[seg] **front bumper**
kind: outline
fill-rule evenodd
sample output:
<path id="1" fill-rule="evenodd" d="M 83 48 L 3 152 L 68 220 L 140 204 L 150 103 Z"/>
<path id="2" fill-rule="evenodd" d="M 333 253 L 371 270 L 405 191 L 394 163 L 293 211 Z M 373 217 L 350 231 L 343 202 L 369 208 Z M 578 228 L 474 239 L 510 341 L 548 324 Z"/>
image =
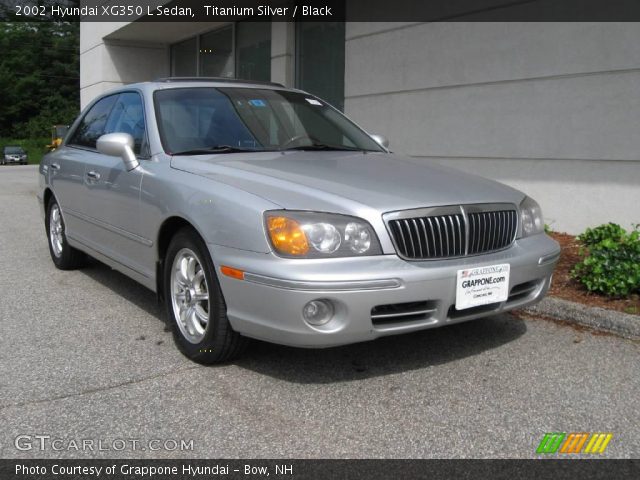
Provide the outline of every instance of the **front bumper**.
<path id="1" fill-rule="evenodd" d="M 540 301 L 549 288 L 554 267 L 559 257 L 560 248 L 554 240 L 542 234 L 516 241 L 509 249 L 485 255 L 439 261 L 407 262 L 394 255 L 316 260 L 283 259 L 271 254 L 262 254 L 213 245 L 209 245 L 227 305 L 227 315 L 234 329 L 244 335 L 276 343 L 302 347 L 327 347 L 370 340 L 381 336 L 404 333 L 451 324 L 492 315 Z M 492 265 L 510 263 L 509 298 L 504 302 L 459 311 L 455 310 L 456 276 L 459 269 Z M 316 299 L 330 299 L 335 307 L 335 316 L 327 325 L 313 328 L 302 319 L 302 308 L 308 302 Z M 222 264 L 245 271 L 244 281 L 222 275 L 219 269 Z M 420 313 L 413 314 L 387 315 L 409 307 Z M 399 309 L 388 305 L 410 305 Z"/>
<path id="2" fill-rule="evenodd" d="M 26 159 L 22 159 L 14 157 L 6 157 L 5 156 L 4 161 L 6 164 L 19 164 L 27 161 Z"/>

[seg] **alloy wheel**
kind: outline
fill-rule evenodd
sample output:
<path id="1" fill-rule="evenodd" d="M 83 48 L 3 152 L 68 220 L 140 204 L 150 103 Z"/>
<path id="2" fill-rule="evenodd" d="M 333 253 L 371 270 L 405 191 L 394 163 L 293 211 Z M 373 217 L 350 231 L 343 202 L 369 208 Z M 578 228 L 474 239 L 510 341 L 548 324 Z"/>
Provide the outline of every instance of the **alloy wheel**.
<path id="1" fill-rule="evenodd" d="M 194 252 L 187 248 L 183 248 L 176 255 L 174 259 L 171 272 L 171 297 L 174 315 L 178 326 L 185 339 L 194 344 L 200 343 L 204 338 L 209 320 L 209 291 L 204 270 L 201 262 Z"/>

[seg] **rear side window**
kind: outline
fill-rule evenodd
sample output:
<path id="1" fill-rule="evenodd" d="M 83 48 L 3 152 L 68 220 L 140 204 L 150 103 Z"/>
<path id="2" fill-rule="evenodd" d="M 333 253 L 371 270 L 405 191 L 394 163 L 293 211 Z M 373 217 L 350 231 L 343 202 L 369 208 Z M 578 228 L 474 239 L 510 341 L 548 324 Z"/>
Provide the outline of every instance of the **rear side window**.
<path id="1" fill-rule="evenodd" d="M 71 144 L 95 149 L 97 140 L 104 132 L 108 117 L 119 95 L 111 95 L 100 100 L 92 107 L 83 118 L 73 135 L 68 143 Z"/>
<path id="2" fill-rule="evenodd" d="M 134 139 L 134 152 L 138 155 L 140 155 L 145 137 L 145 125 L 142 100 L 139 94 L 134 92 L 129 92 L 119 95 L 111 111 L 103 133 L 129 133 Z"/>

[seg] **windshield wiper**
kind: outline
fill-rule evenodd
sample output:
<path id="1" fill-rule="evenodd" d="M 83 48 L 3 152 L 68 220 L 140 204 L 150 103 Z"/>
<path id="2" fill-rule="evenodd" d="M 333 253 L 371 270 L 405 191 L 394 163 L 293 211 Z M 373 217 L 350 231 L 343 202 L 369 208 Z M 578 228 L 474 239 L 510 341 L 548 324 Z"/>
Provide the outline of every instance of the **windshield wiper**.
<path id="1" fill-rule="evenodd" d="M 314 144 L 296 146 L 283 149 L 282 151 L 297 150 L 315 150 L 338 151 L 362 151 L 362 148 L 357 148 L 345 146 L 337 145 L 332 145 L 320 143 L 312 143 Z"/>
<path id="2" fill-rule="evenodd" d="M 267 151 L 265 150 L 253 149 L 240 147 L 236 147 L 229 145 L 217 145 L 210 147 L 205 147 L 193 149 L 177 152 L 172 153 L 172 155 L 189 155 L 212 154 L 238 153 L 241 152 L 254 152 Z"/>

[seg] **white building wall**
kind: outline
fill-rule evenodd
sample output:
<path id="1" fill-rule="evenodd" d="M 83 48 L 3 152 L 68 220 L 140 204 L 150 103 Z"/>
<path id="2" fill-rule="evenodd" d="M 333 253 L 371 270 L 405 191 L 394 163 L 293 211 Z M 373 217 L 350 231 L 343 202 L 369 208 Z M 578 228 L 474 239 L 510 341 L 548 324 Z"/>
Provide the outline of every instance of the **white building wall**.
<path id="1" fill-rule="evenodd" d="M 98 95 L 115 87 L 130 83 L 149 80 L 169 75 L 169 57 L 168 46 L 162 43 L 158 43 L 130 40 L 110 40 L 106 37 L 128 24 L 116 22 L 80 22 L 80 91 L 81 109 Z M 158 28 L 158 24 L 148 24 L 148 28 Z"/>
<path id="2" fill-rule="evenodd" d="M 557 230 L 577 233 L 588 227 L 613 220 L 627 227 L 640 221 L 640 94 L 640 24 L 586 23 L 348 23 L 346 30 L 345 112 L 369 131 L 389 136 L 394 151 L 407 153 L 425 162 L 439 162 L 502 181 L 526 192 L 541 202 L 547 223 Z"/>
<path id="3" fill-rule="evenodd" d="M 393 150 L 415 156 L 418 161 L 444 163 L 508 183 L 530 194 L 541 203 L 547 221 L 554 229 L 577 233 L 588 227 L 613 220 L 627 227 L 640 221 L 640 136 L 637 132 L 640 119 L 640 25 L 632 23 L 346 23 L 345 112 L 370 131 L 389 136 Z M 81 103 L 83 107 L 97 95 L 119 85 L 169 75 L 169 44 L 220 24 L 141 24 L 82 22 L 81 27 Z M 272 80 L 293 85 L 294 59 L 294 25 L 276 22 L 272 26 Z"/>
<path id="4" fill-rule="evenodd" d="M 85 107 L 94 98 L 108 90 L 125 84 L 151 80 L 170 75 L 170 45 L 204 32 L 223 26 L 225 22 L 194 23 L 186 22 L 159 23 L 95 22 L 82 22 L 80 28 L 80 86 L 81 108 Z M 272 80 L 293 87 L 294 67 L 294 24 L 285 22 L 274 22 L 272 26 L 272 45 L 271 62 Z"/>
<path id="5" fill-rule="evenodd" d="M 295 24 L 290 22 L 272 22 L 271 55 L 271 81 L 279 83 L 289 87 L 294 87 L 294 60 L 295 44 L 294 40 L 295 36 Z"/>

